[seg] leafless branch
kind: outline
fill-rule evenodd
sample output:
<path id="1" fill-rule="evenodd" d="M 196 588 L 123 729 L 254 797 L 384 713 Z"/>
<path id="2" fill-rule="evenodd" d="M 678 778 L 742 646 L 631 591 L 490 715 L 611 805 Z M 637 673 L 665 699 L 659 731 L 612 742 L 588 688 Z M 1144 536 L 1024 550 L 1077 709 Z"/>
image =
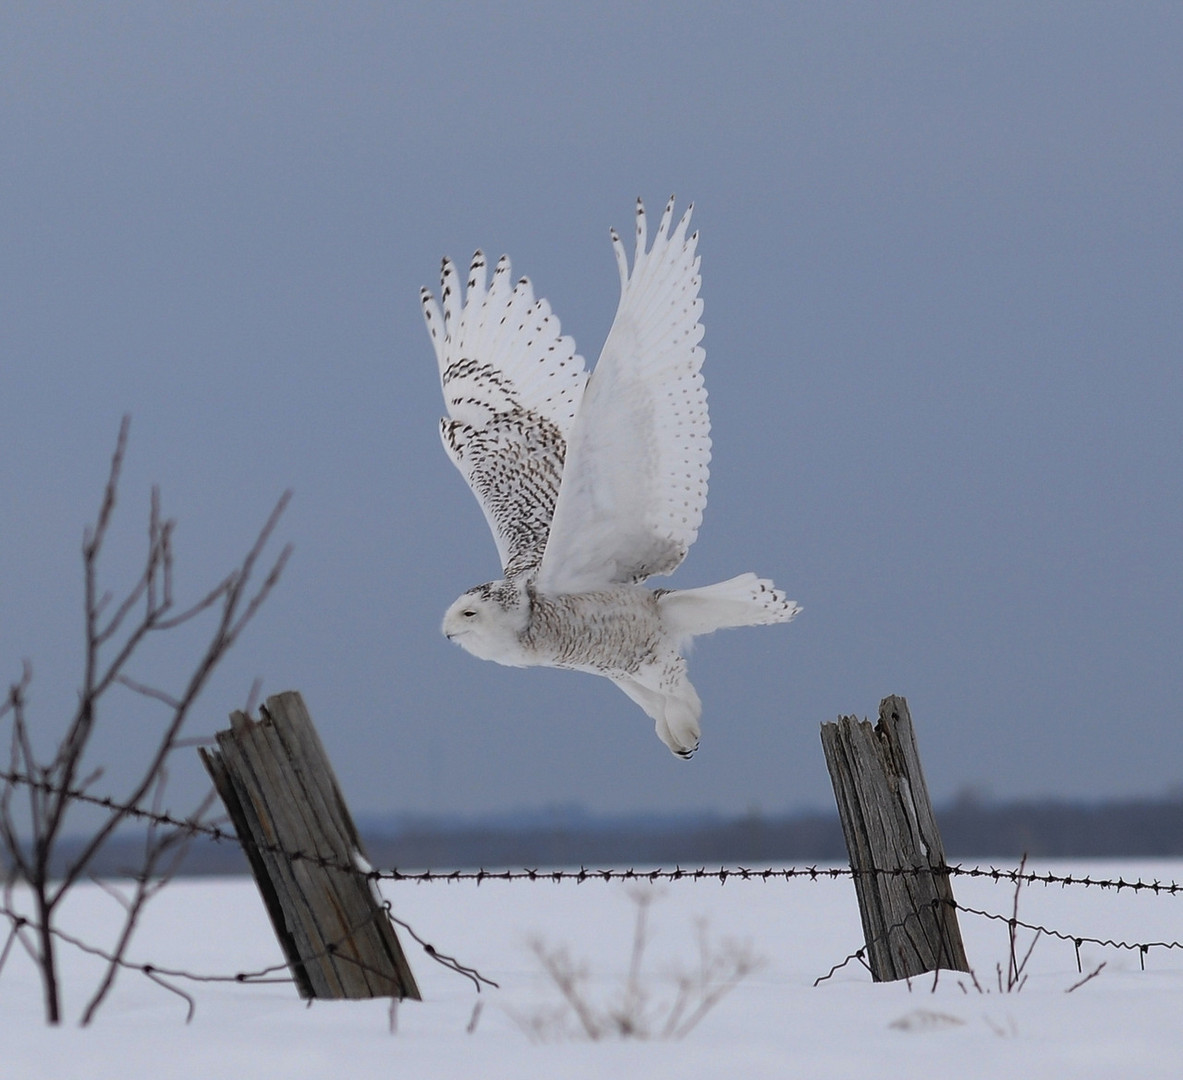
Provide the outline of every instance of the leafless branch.
<path id="1" fill-rule="evenodd" d="M 564 999 L 573 1010 L 588 1038 L 594 1041 L 601 1037 L 602 1029 L 591 1008 L 585 1000 L 578 985 L 587 977 L 586 969 L 575 966 L 565 948 L 548 949 L 541 940 L 534 940 L 530 947 Z"/>
<path id="2" fill-rule="evenodd" d="M 81 1026 L 87 1026 L 112 988 L 119 969 L 122 964 L 144 906 L 174 877 L 185 851 L 192 839 L 192 833 L 174 829 L 161 830 L 154 819 L 146 832 L 144 853 L 139 871 L 135 878 L 135 890 L 130 898 L 124 896 L 112 887 L 105 887 L 123 908 L 125 915 L 122 930 L 110 955 L 103 978 L 82 1013 Z M 152 811 L 159 816 L 163 794 L 167 784 L 167 772 L 162 768 L 157 779 Z M 214 795 L 209 792 L 194 816 L 199 819 L 210 808 Z M 171 854 L 171 858 L 161 867 L 162 861 Z M 176 989 L 162 982 L 167 989 Z M 190 998 L 190 1017 L 192 1013 L 192 1002 Z M 176 990 L 182 996 L 188 998 L 183 992 Z"/>
<path id="3" fill-rule="evenodd" d="M 1007 976 L 1005 989 L 1008 993 L 1021 991 L 1027 980 L 1025 969 L 1040 935 L 1038 931 L 1035 932 L 1029 945 L 1021 960 L 1017 957 L 1017 932 L 1019 924 L 1018 915 L 1019 896 L 1023 883 L 1023 876 L 1028 855 L 1024 854 L 1021 860 L 1014 890 L 1011 917 L 1008 923 L 1008 939 L 1009 947 Z M 999 987 L 1002 991 L 1001 967 L 999 964 Z"/>
<path id="4" fill-rule="evenodd" d="M 1106 967 L 1107 962 L 1103 961 L 1093 970 L 1087 975 L 1066 989 L 1065 993 L 1070 993 L 1078 989 L 1099 975 L 1102 970 Z"/>
<path id="5" fill-rule="evenodd" d="M 630 1025 L 634 1018 L 643 1014 L 647 997 L 641 985 L 641 971 L 645 949 L 648 943 L 647 925 L 649 909 L 659 895 L 654 888 L 634 888 L 628 893 L 636 906 L 633 943 L 628 976 L 618 1021 L 622 1025 Z"/>
<path id="6" fill-rule="evenodd" d="M 18 923 L 15 921 L 10 921 L 8 934 L 3 947 L 0 951 L 0 973 L 2 973 L 13 945 L 16 941 L 19 927 Z"/>
<path id="7" fill-rule="evenodd" d="M 180 703 L 178 699 L 170 693 L 148 685 L 121 674 L 116 678 L 116 682 L 135 693 L 146 698 L 159 702 L 174 710 L 179 707 Z"/>
<path id="8" fill-rule="evenodd" d="M 671 1037 L 678 1039 L 684 1038 L 724 996 L 731 992 L 744 978 L 763 967 L 766 962 L 764 958 L 754 953 L 748 945 L 727 940 L 718 948 L 711 946 L 707 937 L 705 924 L 700 924 L 699 931 L 700 964 L 698 981 L 694 988 L 699 997 L 697 1006 L 684 1021 L 669 1025 Z"/>

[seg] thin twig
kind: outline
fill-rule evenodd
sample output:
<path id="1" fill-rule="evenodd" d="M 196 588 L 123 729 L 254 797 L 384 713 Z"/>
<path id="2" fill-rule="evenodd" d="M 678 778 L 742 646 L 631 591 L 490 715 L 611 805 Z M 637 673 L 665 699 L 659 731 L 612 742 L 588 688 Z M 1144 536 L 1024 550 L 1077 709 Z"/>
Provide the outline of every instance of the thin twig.
<path id="1" fill-rule="evenodd" d="M 1065 993 L 1070 993 L 1078 989 L 1100 974 L 1101 971 L 1106 967 L 1107 963 L 1103 961 L 1092 971 L 1087 975 L 1066 989 Z"/>

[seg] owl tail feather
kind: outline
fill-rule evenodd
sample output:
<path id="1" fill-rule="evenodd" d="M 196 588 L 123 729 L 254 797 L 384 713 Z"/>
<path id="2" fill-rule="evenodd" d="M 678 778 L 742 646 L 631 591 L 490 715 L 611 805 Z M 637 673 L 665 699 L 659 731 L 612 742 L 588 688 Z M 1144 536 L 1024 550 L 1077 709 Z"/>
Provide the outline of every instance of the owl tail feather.
<path id="1" fill-rule="evenodd" d="M 746 573 L 725 581 L 708 586 L 686 590 L 674 590 L 661 594 L 658 601 L 663 620 L 669 631 L 683 641 L 721 628 L 779 623 L 791 620 L 801 609 L 769 580 L 759 578 L 755 573 Z"/>

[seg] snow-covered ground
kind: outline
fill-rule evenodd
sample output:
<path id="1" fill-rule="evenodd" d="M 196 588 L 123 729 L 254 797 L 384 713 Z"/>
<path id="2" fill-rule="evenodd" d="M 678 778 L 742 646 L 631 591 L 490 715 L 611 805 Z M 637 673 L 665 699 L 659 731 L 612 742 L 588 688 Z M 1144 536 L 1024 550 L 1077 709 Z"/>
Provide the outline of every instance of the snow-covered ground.
<path id="1" fill-rule="evenodd" d="M 560 996 L 529 947 L 539 939 L 588 966 L 587 996 L 593 1005 L 619 999 L 630 963 L 635 909 L 626 885 L 602 883 L 385 884 L 384 892 L 421 936 L 501 984 L 487 992 L 471 1033 L 476 995 L 470 982 L 439 966 L 402 935 L 426 1001 L 402 1004 L 392 1036 L 386 1002 L 304 1004 L 288 985 L 186 984 L 198 1007 L 189 1025 L 184 1002 L 138 973 L 125 972 L 91 1028 L 44 1026 L 37 975 L 18 949 L 0 973 L 0 1076 L 106 1078 L 317 1077 L 635 1077 L 930 1077 L 1180 1077 L 1183 1073 L 1183 950 L 1151 949 L 1142 972 L 1138 953 L 1087 945 L 1080 950 L 1085 974 L 1105 962 L 1100 975 L 1068 994 L 1079 978 L 1073 944 L 1042 938 L 1029 959 L 1029 981 L 1020 993 L 999 993 L 995 966 L 1008 956 L 1006 925 L 962 915 L 967 952 L 985 994 L 952 972 L 903 984 L 874 985 L 864 967 L 852 962 L 816 988 L 813 982 L 863 943 L 850 880 L 743 881 L 667 883 L 650 909 L 651 938 L 642 979 L 652 1015 L 673 997 L 673 972 L 697 965 L 699 925 L 719 952 L 747 945 L 765 961 L 680 1041 L 529 1039 L 521 1021 L 558 1009 Z M 250 880 L 178 880 L 150 906 L 132 948 L 133 960 L 218 975 L 261 968 L 281 959 L 264 911 Z M 1183 938 L 1183 897 L 1033 885 L 1021 891 L 1019 918 L 1077 935 L 1133 941 L 1172 941 Z M 96 944 L 108 944 L 119 912 L 113 899 L 93 885 L 79 887 L 63 921 L 67 929 Z M 1036 869 L 1150 880 L 1183 880 L 1183 861 L 1041 863 Z M 67 1014 L 75 1019 L 96 976 L 95 962 L 63 946 Z M 1013 887 L 964 878 L 954 881 L 959 902 L 1009 914 Z"/>

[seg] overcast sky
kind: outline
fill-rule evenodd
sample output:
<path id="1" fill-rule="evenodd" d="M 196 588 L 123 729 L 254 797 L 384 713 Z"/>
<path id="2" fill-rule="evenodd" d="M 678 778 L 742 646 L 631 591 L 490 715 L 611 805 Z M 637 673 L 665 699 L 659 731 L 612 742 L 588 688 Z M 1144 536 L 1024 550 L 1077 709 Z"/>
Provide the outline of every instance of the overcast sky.
<path id="1" fill-rule="evenodd" d="M 1183 785 L 1183 451 L 1183 9 L 1174 4 L 358 4 L 33 4 L 0 11 L 0 675 L 34 664 L 30 711 L 45 747 L 80 684 L 81 530 L 94 516 L 121 415 L 132 414 L 131 443 L 105 583 L 124 588 L 142 553 L 150 485 L 175 519 L 179 593 L 194 598 L 236 562 L 283 490 L 295 493 L 278 535 L 296 549 L 279 587 L 198 704 L 192 734 L 216 731 L 260 676 L 264 693 L 302 690 L 355 812 L 479 813 L 577 803 L 593 811 L 781 809 L 833 805 L 817 725 L 840 714 L 872 715 L 889 692 L 908 696 L 933 796 L 1160 796 Z M 791 626 L 727 631 L 698 642 L 690 670 L 704 703 L 702 750 L 688 765 L 658 743 L 649 720 L 607 681 L 569 672 L 506 669 L 474 659 L 439 635 L 440 616 L 457 593 L 500 573 L 479 509 L 438 443 L 441 394 L 416 292 L 437 280 L 439 257 L 508 253 L 593 362 L 614 314 L 618 284 L 607 228 L 629 228 L 636 195 L 656 210 L 672 192 L 697 206 L 714 445 L 710 498 L 699 540 L 669 585 L 699 585 L 750 570 L 772 577 L 806 608 Z M 115 762 L 151 737 L 153 719 L 124 699 L 106 712 L 93 763 Z M 179 636 L 147 653 L 132 674 L 168 683 L 196 644 Z M 205 781 L 189 752 L 174 766 L 172 803 L 182 809 Z"/>

